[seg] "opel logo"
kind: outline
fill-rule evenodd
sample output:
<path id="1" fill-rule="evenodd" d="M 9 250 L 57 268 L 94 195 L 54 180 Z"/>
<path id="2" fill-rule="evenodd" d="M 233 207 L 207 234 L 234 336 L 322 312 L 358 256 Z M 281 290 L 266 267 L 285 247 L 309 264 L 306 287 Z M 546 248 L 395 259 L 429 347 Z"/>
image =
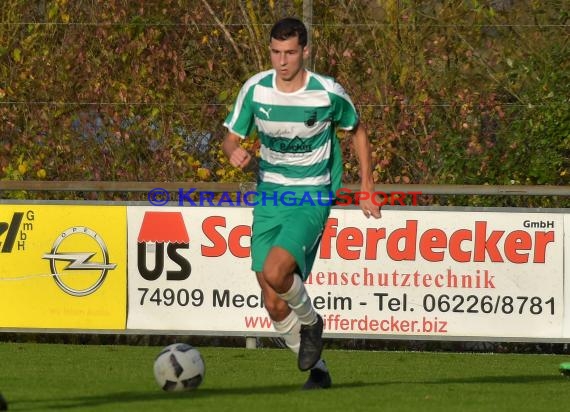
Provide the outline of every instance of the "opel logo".
<path id="1" fill-rule="evenodd" d="M 55 241 L 50 253 L 44 254 L 42 258 L 50 261 L 50 267 L 53 278 L 59 288 L 70 295 L 78 297 L 86 296 L 94 292 L 101 287 L 106 277 L 109 270 L 115 269 L 117 265 L 109 262 L 109 254 L 106 245 L 100 236 L 94 231 L 86 227 L 80 226 L 75 226 L 64 231 Z M 89 286 L 83 289 L 72 287 L 64 281 L 65 276 L 71 271 L 78 271 L 99 272 L 99 277 Z M 70 244 L 73 244 L 73 239 L 77 240 L 81 237 L 89 237 L 97 243 L 94 245 L 99 250 L 90 250 L 70 251 Z M 99 252 L 102 257 L 102 262 L 94 262 L 90 259 Z M 58 269 L 57 261 L 70 262 L 62 268 Z M 67 244 L 67 248 L 64 248 L 64 244 Z M 60 252 L 60 249 L 66 250 Z"/>

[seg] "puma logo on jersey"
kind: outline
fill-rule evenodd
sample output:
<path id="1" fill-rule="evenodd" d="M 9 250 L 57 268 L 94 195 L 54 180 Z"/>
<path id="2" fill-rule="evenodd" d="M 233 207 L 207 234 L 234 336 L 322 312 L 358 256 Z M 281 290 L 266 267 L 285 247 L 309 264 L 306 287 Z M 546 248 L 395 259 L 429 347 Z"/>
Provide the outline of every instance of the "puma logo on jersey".
<path id="1" fill-rule="evenodd" d="M 270 113 L 272 109 L 272 108 L 265 109 L 264 107 L 260 107 L 259 110 L 260 112 L 264 114 L 267 118 L 268 120 L 270 117 Z"/>

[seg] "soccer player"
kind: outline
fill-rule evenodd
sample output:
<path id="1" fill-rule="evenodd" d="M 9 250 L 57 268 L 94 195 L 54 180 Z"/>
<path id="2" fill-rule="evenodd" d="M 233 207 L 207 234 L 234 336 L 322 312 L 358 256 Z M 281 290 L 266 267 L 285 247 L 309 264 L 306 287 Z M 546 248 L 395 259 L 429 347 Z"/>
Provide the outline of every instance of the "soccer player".
<path id="1" fill-rule="evenodd" d="M 327 388 L 331 386 L 330 374 L 321 356 L 323 347 L 323 320 L 315 310 L 303 284 L 311 270 L 336 191 L 341 187 L 342 156 L 336 132 L 340 129 L 351 131 L 355 150 L 359 161 L 362 192 L 374 193 L 369 141 L 364 127 L 350 98 L 334 79 L 307 70 L 303 65 L 309 54 L 307 29 L 299 19 L 289 17 L 279 21 L 271 28 L 269 49 L 272 69 L 258 73 L 244 83 L 231 112 L 223 124 L 229 130 L 221 146 L 233 166 L 243 169 L 256 162 L 240 142 L 252 133 L 255 126 L 261 143 L 256 205 L 254 206 L 251 244 L 252 266 L 262 291 L 265 306 L 276 330 L 283 338 L 288 347 L 297 354 L 298 369 L 310 372 L 305 389 Z M 379 207 L 367 199 L 359 202 L 365 216 L 379 218 L 381 214 Z"/>

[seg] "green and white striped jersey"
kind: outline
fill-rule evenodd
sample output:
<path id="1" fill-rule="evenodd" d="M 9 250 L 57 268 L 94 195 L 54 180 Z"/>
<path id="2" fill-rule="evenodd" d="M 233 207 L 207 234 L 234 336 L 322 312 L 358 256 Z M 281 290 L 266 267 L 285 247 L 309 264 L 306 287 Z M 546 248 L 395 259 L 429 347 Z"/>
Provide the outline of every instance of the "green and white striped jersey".
<path id="1" fill-rule="evenodd" d="M 261 156 L 258 189 L 262 191 L 293 191 L 297 193 L 332 191 L 334 194 L 341 184 L 342 166 L 342 155 L 335 129 L 353 130 L 358 124 L 358 114 L 351 100 L 342 87 L 334 79 L 307 71 L 307 81 L 304 87 L 292 93 L 285 93 L 278 90 L 275 83 L 276 70 L 268 70 L 255 75 L 245 82 L 230 113 L 223 124 L 230 131 L 243 138 L 251 134 L 255 125 L 261 143 L 260 152 Z"/>

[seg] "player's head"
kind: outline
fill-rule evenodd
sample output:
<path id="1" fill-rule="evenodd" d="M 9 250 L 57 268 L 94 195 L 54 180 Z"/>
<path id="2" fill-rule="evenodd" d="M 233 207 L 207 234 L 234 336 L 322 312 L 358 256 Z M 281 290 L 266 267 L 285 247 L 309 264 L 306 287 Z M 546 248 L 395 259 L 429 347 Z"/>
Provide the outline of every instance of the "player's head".
<path id="1" fill-rule="evenodd" d="M 297 37 L 298 41 L 298 44 L 303 48 L 307 46 L 308 39 L 308 35 L 306 27 L 302 21 L 296 18 L 290 17 L 282 19 L 275 23 L 270 32 L 270 41 L 273 39 L 282 41 Z"/>
<path id="2" fill-rule="evenodd" d="M 276 70 L 278 80 L 288 82 L 295 81 L 303 78 L 304 61 L 309 55 L 307 43 L 307 30 L 304 24 L 298 19 L 289 17 L 279 21 L 272 27 L 270 38 L 270 51 L 272 67 Z"/>

